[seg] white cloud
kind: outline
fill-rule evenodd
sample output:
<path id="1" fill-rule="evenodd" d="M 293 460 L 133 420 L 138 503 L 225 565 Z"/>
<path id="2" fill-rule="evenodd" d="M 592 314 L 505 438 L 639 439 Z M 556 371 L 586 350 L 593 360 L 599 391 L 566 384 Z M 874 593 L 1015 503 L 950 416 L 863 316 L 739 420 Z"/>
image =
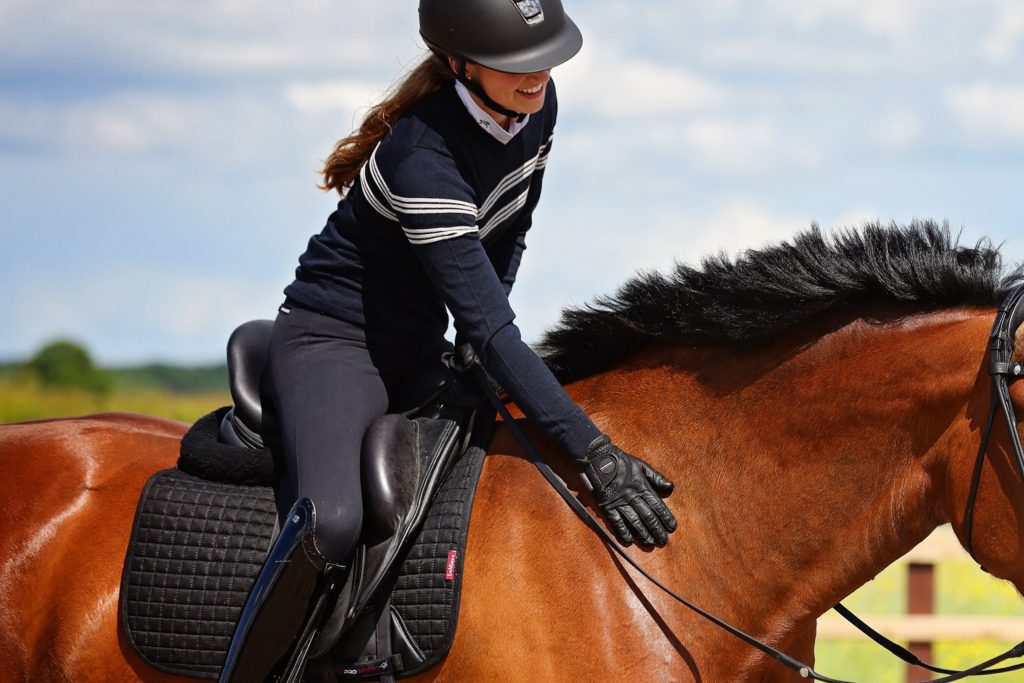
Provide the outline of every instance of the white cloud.
<path id="1" fill-rule="evenodd" d="M 163 347 L 165 359 L 194 361 L 198 359 L 219 360 L 230 331 L 248 319 L 273 317 L 281 298 L 279 282 L 216 274 L 184 274 L 172 264 L 168 269 L 130 267 L 109 273 L 98 273 L 74 283 L 73 287 L 42 280 L 31 283 L 9 308 L 14 333 L 5 339 L 6 353 L 30 353 L 41 340 L 70 336 L 92 347 L 97 336 L 103 340 L 91 350 L 103 363 L 153 360 L 148 349 Z"/>
<path id="2" fill-rule="evenodd" d="M 415 5 L 399 2 L 338 3 L 327 0 L 294 0 L 286 4 L 269 0 L 211 0 L 201 3 L 154 0 L 141 4 L 117 0 L 64 0 L 58 13 L 40 3 L 18 2 L 4 8 L 0 25 L 0 60 L 13 63 L 32 61 L 48 63 L 86 54 L 128 67 L 156 65 L 207 77 L 245 73 L 263 75 L 268 71 L 344 69 L 356 65 L 362 69 L 393 69 L 399 58 L 408 58 L 422 49 L 417 40 Z"/>
<path id="3" fill-rule="evenodd" d="M 884 225 L 889 223 L 894 218 L 881 216 L 879 211 L 869 206 L 853 206 L 845 209 L 833 216 L 822 217 L 818 222 L 825 229 L 833 229 L 854 228 L 862 226 L 867 223 L 879 222 Z"/>
<path id="4" fill-rule="evenodd" d="M 691 119 L 684 116 L 675 116 L 648 122 L 640 128 L 630 121 L 607 120 L 562 126 L 556 136 L 558 152 L 554 165 L 572 164 L 581 174 L 598 182 L 616 182 L 625 168 L 648 168 L 646 186 L 661 184 L 667 179 L 676 178 L 688 168 L 698 169 L 701 174 L 713 173 L 720 176 L 746 178 L 789 170 L 804 170 L 820 168 L 824 156 L 814 139 L 782 129 L 770 118 L 736 118 L 701 116 Z"/>
<path id="5" fill-rule="evenodd" d="M 186 145 L 189 136 L 201 131 L 200 120 L 210 122 L 212 113 L 207 105 L 171 97 L 137 96 L 127 95 L 104 101 L 87 103 L 64 109 L 64 133 L 68 145 L 116 153 L 139 153 L 158 149 Z"/>
<path id="6" fill-rule="evenodd" d="M 874 125 L 871 136 L 875 143 L 884 148 L 898 152 L 906 150 L 914 146 L 921 136 L 922 128 L 920 117 L 911 109 L 904 107 L 893 107 L 883 112 Z"/>
<path id="7" fill-rule="evenodd" d="M 1007 62 L 1017 51 L 1021 40 L 1024 35 L 1024 7 L 1016 0 L 1004 0 L 998 4 L 998 11 L 994 13 L 993 30 L 983 43 L 984 55 L 992 62 L 1001 64 Z"/>
<path id="8" fill-rule="evenodd" d="M 918 18 L 927 7 L 925 0 L 900 0 L 896 3 L 892 0 L 818 0 L 811 2 L 800 0 L 774 0 L 771 4 L 784 16 L 788 16 L 805 29 L 818 29 L 825 21 L 832 20 L 852 23 L 871 33 L 895 39 L 905 40 L 913 33 L 918 24 Z"/>
<path id="9" fill-rule="evenodd" d="M 724 96 L 719 86 L 682 68 L 630 58 L 617 52 L 613 47 L 602 52 L 595 49 L 582 52 L 578 57 L 556 70 L 555 79 L 559 86 L 559 102 L 579 113 L 595 113 L 602 116 L 638 118 L 671 115 L 708 109 L 721 103 Z"/>
<path id="10" fill-rule="evenodd" d="M 974 133 L 984 137 L 998 136 L 1014 140 L 1024 140 L 1024 85 L 1007 84 L 976 83 L 952 88 L 946 93 L 946 102 L 963 127 Z"/>
<path id="11" fill-rule="evenodd" d="M 743 36 L 722 35 L 721 39 L 708 44 L 701 52 L 705 62 L 720 68 L 739 69 L 751 69 L 763 73 L 782 72 L 811 76 L 818 74 L 831 74 L 847 76 L 857 76 L 872 73 L 887 67 L 888 63 L 884 56 L 861 45 L 849 46 L 823 43 L 816 40 L 802 41 L 783 35 L 763 35 Z"/>
<path id="12" fill-rule="evenodd" d="M 820 154 L 809 142 L 783 134 L 771 121 L 754 119 L 742 120 L 732 120 L 704 118 L 682 126 L 681 136 L 691 148 L 701 156 L 709 167 L 728 173 L 742 175 L 750 175 L 787 168 L 812 168 L 820 164 Z"/>
<path id="13" fill-rule="evenodd" d="M 766 121 L 754 121 L 736 122 L 713 119 L 701 119 L 687 125 L 684 130 L 684 138 L 694 150 L 701 154 L 706 162 L 717 168 L 737 172 L 749 171 L 761 168 L 769 156 L 773 156 L 777 144 L 778 136 L 772 125 Z"/>
<path id="14" fill-rule="evenodd" d="M 295 109 L 306 115 L 315 115 L 345 113 L 351 114 L 360 109 L 371 106 L 385 94 L 380 83 L 356 80 L 331 80 L 315 82 L 294 82 L 287 84 L 285 91 L 286 100 Z"/>
<path id="15" fill-rule="evenodd" d="M 60 148 L 65 151 L 97 153 L 133 154 L 182 141 L 190 131 L 189 123 L 198 124 L 204 115 L 199 109 L 209 110 L 208 104 L 189 103 L 183 99 L 148 95 L 117 95 L 106 99 L 68 104 L 45 101 L 29 101 L 6 98 L 0 101 L 0 127 L 8 137 L 28 145 Z"/>
<path id="16" fill-rule="evenodd" d="M 735 198 L 724 203 L 703 217 L 688 220 L 689 227 L 684 249 L 675 255 L 679 260 L 694 262 L 709 254 L 722 252 L 735 255 L 747 249 L 754 249 L 790 238 L 794 233 L 809 228 L 810 222 L 808 218 L 780 213 L 741 198 Z"/>
<path id="17" fill-rule="evenodd" d="M 226 93 L 215 96 L 185 92 L 120 91 L 103 97 L 70 102 L 0 98 L 0 129 L 7 138 L 24 145 L 82 158 L 139 158 L 155 154 L 191 159 L 193 164 L 213 165 L 247 163 L 255 159 L 265 159 L 271 154 L 269 142 L 279 139 L 281 130 L 295 124 L 294 116 L 289 114 L 281 102 L 266 101 L 253 93 Z"/>

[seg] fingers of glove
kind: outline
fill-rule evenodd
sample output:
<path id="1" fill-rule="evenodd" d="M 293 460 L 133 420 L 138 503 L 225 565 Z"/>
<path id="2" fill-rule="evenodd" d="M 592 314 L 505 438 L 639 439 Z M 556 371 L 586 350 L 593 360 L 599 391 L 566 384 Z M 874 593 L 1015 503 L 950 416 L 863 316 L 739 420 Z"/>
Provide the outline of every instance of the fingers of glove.
<path id="1" fill-rule="evenodd" d="M 667 542 L 668 538 L 668 534 L 660 518 L 653 510 L 644 496 L 636 496 L 631 502 L 631 506 L 650 533 L 657 545 L 664 546 Z"/>
<path id="2" fill-rule="evenodd" d="M 665 528 L 669 532 L 673 532 L 677 527 L 677 523 L 673 514 L 661 499 L 651 491 L 646 491 L 642 493 L 643 498 L 658 517 Z"/>
<path id="3" fill-rule="evenodd" d="M 649 482 L 657 489 L 659 493 L 670 494 L 674 487 L 673 483 L 663 476 L 656 470 L 645 462 L 641 462 L 644 473 Z"/>
<path id="4" fill-rule="evenodd" d="M 634 508 L 631 504 L 624 504 L 617 508 L 618 511 L 642 543 L 649 545 L 654 545 L 654 538 L 644 522 L 640 518 Z"/>
<path id="5" fill-rule="evenodd" d="M 609 523 L 612 527 L 620 541 L 624 545 L 632 544 L 633 538 L 626 524 L 617 510 L 613 508 L 605 509 L 605 515 Z"/>

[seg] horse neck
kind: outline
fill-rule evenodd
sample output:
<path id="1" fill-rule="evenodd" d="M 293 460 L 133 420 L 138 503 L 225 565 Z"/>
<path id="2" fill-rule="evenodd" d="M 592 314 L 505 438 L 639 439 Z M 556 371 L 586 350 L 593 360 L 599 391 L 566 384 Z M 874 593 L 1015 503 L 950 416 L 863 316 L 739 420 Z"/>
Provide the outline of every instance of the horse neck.
<path id="1" fill-rule="evenodd" d="M 677 483 L 669 502 L 681 524 L 658 564 L 675 574 L 676 585 L 694 585 L 695 578 L 718 574 L 744 577 L 739 586 L 724 579 L 698 589 L 707 606 L 718 604 L 720 613 L 770 632 L 787 633 L 818 616 L 922 540 L 948 517 L 933 493 L 941 487 L 950 430 L 963 429 L 965 407 L 976 384 L 991 311 L 961 310 L 911 316 L 881 325 L 858 320 L 830 329 L 827 322 L 754 350 L 661 348 L 648 350 L 619 369 L 582 383 L 576 398 L 624 448 L 643 455 Z"/>

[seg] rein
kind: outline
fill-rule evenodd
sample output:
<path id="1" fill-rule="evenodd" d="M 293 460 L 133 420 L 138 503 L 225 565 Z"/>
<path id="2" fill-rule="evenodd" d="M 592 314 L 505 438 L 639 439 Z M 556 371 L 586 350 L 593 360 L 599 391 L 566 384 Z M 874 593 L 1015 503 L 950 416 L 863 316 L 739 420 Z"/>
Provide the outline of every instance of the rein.
<path id="1" fill-rule="evenodd" d="M 484 394 L 501 416 L 529 459 L 581 520 L 604 541 L 606 545 L 649 581 L 687 608 L 797 673 L 802 677 L 827 683 L 854 683 L 820 674 L 811 667 L 726 622 L 677 594 L 640 566 L 579 501 L 547 464 L 509 412 L 495 390 L 493 381 L 478 361 L 473 366 Z M 992 405 L 987 419 L 973 473 L 965 512 L 966 550 L 975 559 L 972 534 L 973 516 L 985 456 L 997 410 L 1005 417 L 1013 445 L 1018 471 L 1024 481 L 1024 453 L 1008 388 L 1009 382 L 1024 376 L 1024 365 L 1011 362 L 1013 335 L 1024 318 L 1024 284 L 1010 292 L 998 310 L 990 336 L 988 349 L 991 353 L 990 374 L 992 378 Z M 1010 672 L 1024 668 L 1024 663 L 998 668 L 992 668 L 1006 660 L 1024 657 L 1024 641 L 1001 654 L 964 670 L 943 669 L 924 662 L 905 648 L 881 635 L 840 603 L 833 607 L 836 611 L 862 632 L 904 662 L 946 675 L 923 683 L 947 683 L 970 677 Z"/>

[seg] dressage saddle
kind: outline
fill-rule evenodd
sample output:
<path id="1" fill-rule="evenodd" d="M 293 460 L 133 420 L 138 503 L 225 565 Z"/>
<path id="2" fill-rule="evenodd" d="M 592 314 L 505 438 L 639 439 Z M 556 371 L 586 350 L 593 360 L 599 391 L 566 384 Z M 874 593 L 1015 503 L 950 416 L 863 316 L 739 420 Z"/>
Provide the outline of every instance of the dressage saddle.
<path id="1" fill-rule="evenodd" d="M 413 531 L 420 526 L 435 492 L 470 434 L 478 400 L 467 396 L 450 362 L 453 346 L 449 343 L 445 353 L 418 367 L 400 387 L 388 413 L 372 423 L 365 434 L 361 457 L 365 522 L 347 582 L 338 593 L 332 613 L 319 630 L 310 651 L 311 660 L 326 655 L 362 613 L 381 588 Z M 223 416 L 218 429 L 218 440 L 231 445 L 261 448 L 264 415 L 260 401 L 260 379 L 265 365 L 272 320 L 253 320 L 238 327 L 230 336 L 227 348 L 230 390 L 234 406 Z"/>

